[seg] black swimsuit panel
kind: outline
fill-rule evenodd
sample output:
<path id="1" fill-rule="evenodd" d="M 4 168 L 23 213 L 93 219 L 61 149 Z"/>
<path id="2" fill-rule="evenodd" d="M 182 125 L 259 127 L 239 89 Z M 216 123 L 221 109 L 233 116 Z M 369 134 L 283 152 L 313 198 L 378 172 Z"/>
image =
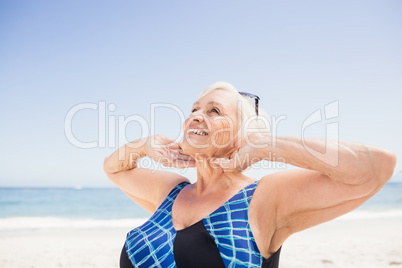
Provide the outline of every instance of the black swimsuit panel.
<path id="1" fill-rule="evenodd" d="M 174 246 L 174 250 L 175 260 L 178 268 L 184 267 L 189 268 L 207 267 L 210 268 L 223 268 L 225 267 L 214 242 L 212 238 L 202 225 L 200 228 L 201 221 L 194 226 L 193 231 L 186 229 L 178 232 Z M 261 268 L 279 268 L 279 261 L 280 253 L 282 246 L 274 254 L 267 259 L 263 257 L 263 263 Z M 125 245 L 123 245 L 120 258 L 120 268 L 135 268 L 129 259 L 127 254 Z M 192 237 L 191 232 L 199 233 Z M 179 242 L 184 239 L 189 239 L 185 242 Z M 187 241 L 191 241 L 195 244 L 192 245 Z M 183 235 L 178 233 L 183 233 L 187 233 Z M 200 230 L 202 227 L 205 231 Z"/>
<path id="2" fill-rule="evenodd" d="M 202 221 L 200 221 L 195 224 L 182 230 L 177 231 L 176 237 L 174 241 L 174 249 L 173 249 L 175 261 L 178 268 L 185 268 L 189 267 L 194 268 L 202 268 L 206 267 L 211 268 L 225 268 L 224 264 L 214 240 L 207 231 Z"/>
<path id="3" fill-rule="evenodd" d="M 126 250 L 125 244 L 124 244 L 121 252 L 120 259 L 120 268 L 135 268 L 128 257 Z"/>
<path id="4" fill-rule="evenodd" d="M 177 267 L 180 268 L 226 268 L 223 262 L 218 249 L 213 239 L 206 229 L 201 220 L 195 224 L 182 230 L 177 231 L 177 234 L 174 243 L 174 255 Z M 267 259 L 263 257 L 263 262 L 261 268 L 279 268 L 279 261 L 280 253 L 282 246 L 274 254 Z M 121 252 L 120 261 L 120 268 L 135 268 L 129 259 L 124 245 Z"/>

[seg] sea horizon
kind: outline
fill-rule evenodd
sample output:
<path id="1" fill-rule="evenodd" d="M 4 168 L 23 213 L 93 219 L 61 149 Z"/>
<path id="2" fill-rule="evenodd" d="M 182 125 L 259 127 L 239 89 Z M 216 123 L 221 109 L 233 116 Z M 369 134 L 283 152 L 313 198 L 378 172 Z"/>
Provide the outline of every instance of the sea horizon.
<path id="1" fill-rule="evenodd" d="M 64 228 L 133 228 L 140 225 L 152 215 L 137 205 L 116 187 L 31 187 L 0 187 L 0 231 L 26 230 L 41 229 Z M 386 184 L 377 194 L 355 210 L 334 220 L 402 218 L 402 182 L 391 181 Z"/>

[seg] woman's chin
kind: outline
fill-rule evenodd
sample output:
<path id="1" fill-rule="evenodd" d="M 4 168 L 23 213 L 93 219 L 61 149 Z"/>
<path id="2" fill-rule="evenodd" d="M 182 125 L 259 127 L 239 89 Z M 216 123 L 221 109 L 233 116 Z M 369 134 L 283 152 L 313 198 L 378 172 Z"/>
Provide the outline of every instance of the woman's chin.
<path id="1" fill-rule="evenodd" d="M 192 157 L 195 159 L 196 159 L 196 157 L 206 153 L 206 151 L 208 147 L 203 147 L 192 144 L 191 145 L 185 142 L 184 141 L 181 145 L 181 147 L 183 151 L 183 153 Z"/>
<path id="2" fill-rule="evenodd" d="M 193 140 L 191 137 L 185 136 L 181 144 L 182 149 L 187 148 L 190 150 L 200 150 L 209 148 L 211 146 L 209 142 L 205 140 L 194 138 Z"/>

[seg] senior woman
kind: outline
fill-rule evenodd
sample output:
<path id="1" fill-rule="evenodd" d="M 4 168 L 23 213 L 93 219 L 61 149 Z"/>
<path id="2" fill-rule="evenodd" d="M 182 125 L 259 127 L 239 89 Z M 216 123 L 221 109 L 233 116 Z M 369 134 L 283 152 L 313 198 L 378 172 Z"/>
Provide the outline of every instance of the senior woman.
<path id="1" fill-rule="evenodd" d="M 104 169 L 109 179 L 136 203 L 153 214 L 148 221 L 128 233 L 120 258 L 120 267 L 260 267 L 269 268 L 278 267 L 279 257 L 282 245 L 287 238 L 294 233 L 333 219 L 358 207 L 380 190 L 392 176 L 396 161 L 395 154 L 382 149 L 361 144 L 313 139 L 303 140 L 309 147 L 327 153 L 314 156 L 307 151 L 298 137 L 273 137 L 267 130 L 267 122 L 258 106 L 258 97 L 250 94 L 240 93 L 229 83 L 217 82 L 206 89 L 194 104 L 190 115 L 183 125 L 184 135 L 182 143 L 176 143 L 170 138 L 158 135 L 144 138 L 126 144 L 105 159 Z M 286 162 L 299 168 L 266 175 L 258 181 L 241 173 L 252 164 L 262 160 Z M 169 167 L 197 167 L 197 181 L 192 185 L 187 178 L 175 173 L 164 171 L 153 171 L 137 167 L 137 161 L 145 155 Z"/>

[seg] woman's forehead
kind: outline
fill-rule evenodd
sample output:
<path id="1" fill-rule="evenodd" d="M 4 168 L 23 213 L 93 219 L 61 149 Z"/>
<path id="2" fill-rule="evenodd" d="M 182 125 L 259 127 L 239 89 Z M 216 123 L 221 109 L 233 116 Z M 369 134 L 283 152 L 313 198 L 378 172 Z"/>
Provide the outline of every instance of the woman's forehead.
<path id="1" fill-rule="evenodd" d="M 207 103 L 201 102 L 203 101 L 199 102 L 201 101 L 197 101 L 192 105 L 194 106 L 199 105 L 203 105 L 218 106 L 218 107 L 220 106 L 224 107 L 224 106 L 221 102 L 217 101 L 210 101 Z"/>

